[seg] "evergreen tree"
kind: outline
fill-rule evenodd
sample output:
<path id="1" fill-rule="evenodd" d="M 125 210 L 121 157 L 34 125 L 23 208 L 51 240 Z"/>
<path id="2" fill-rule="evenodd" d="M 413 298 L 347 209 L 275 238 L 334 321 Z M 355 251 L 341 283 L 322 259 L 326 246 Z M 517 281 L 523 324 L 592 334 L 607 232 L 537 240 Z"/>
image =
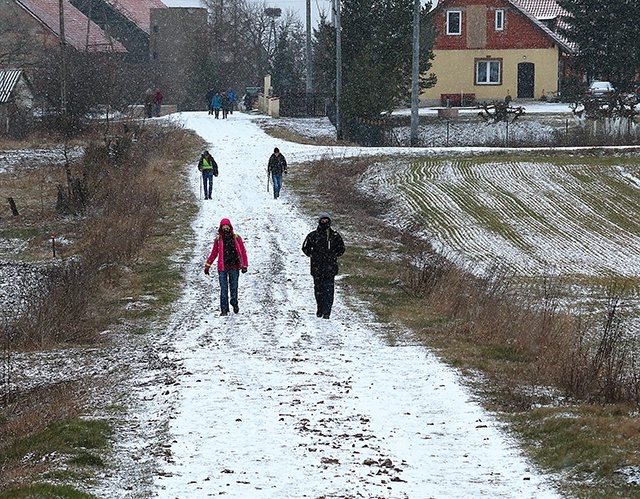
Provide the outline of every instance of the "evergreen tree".
<path id="1" fill-rule="evenodd" d="M 367 119 L 379 119 L 382 112 L 390 112 L 399 105 L 409 99 L 412 78 L 413 16 L 413 0 L 343 0 L 342 22 L 343 97 L 340 103 L 343 117 L 347 120 L 357 117 Z M 420 88 L 425 89 L 435 84 L 435 75 L 427 75 L 433 56 L 431 49 L 433 42 L 433 30 L 427 16 L 432 5 L 428 4 L 423 7 L 421 18 L 420 71 Z"/>
<path id="2" fill-rule="evenodd" d="M 335 45 L 336 39 L 335 27 L 329 23 L 324 14 L 321 14 L 318 24 L 313 33 L 313 59 L 312 63 L 314 90 L 318 93 L 323 93 L 328 92 L 335 95 L 336 63 L 336 49 Z"/>
<path id="3" fill-rule="evenodd" d="M 275 95 L 283 95 L 289 92 L 304 92 L 305 88 L 305 74 L 304 35 L 301 24 L 297 23 L 287 27 L 283 27 L 279 33 L 273 57 L 273 66 L 271 72 L 272 78 L 271 83 L 274 89 Z"/>
<path id="4" fill-rule="evenodd" d="M 564 18 L 568 26 L 560 31 L 567 39 L 575 43 L 578 49 L 576 61 L 580 69 L 584 71 L 590 79 L 594 78 L 611 81 L 618 85 L 623 89 L 631 84 L 640 69 L 640 0 L 558 0 L 558 4 L 570 14 Z"/>

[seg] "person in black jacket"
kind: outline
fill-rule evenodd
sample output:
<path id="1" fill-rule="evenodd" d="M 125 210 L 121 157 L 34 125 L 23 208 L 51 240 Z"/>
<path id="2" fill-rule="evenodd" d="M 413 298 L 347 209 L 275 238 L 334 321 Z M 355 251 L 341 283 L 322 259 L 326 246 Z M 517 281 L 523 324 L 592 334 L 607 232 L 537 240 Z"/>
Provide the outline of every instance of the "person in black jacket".
<path id="1" fill-rule="evenodd" d="M 274 195 L 274 199 L 278 199 L 282 184 L 282 175 L 287 173 L 287 163 L 285 157 L 280 153 L 279 148 L 276 147 L 268 162 L 267 175 L 271 175 L 273 184 Z"/>
<path id="2" fill-rule="evenodd" d="M 324 212 L 319 215 L 318 227 L 307 235 L 302 246 L 303 253 L 310 258 L 310 272 L 314 280 L 314 292 L 317 305 L 316 316 L 329 320 L 334 298 L 334 280 L 338 270 L 338 264 L 337 259 L 344 254 L 345 248 L 343 240 L 339 233 L 331 229 L 331 218 L 328 213 Z"/>

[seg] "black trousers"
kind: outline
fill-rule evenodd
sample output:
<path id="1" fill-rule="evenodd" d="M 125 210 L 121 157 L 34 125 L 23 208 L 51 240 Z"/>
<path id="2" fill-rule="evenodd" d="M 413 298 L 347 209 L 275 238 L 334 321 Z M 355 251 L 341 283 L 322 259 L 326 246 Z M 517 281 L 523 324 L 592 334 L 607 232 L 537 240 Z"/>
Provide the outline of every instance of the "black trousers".
<path id="1" fill-rule="evenodd" d="M 334 298 L 334 291 L 335 287 L 334 282 L 334 276 L 326 277 L 318 277 L 314 276 L 314 292 L 317 305 L 317 313 L 328 316 L 330 316 Z"/>

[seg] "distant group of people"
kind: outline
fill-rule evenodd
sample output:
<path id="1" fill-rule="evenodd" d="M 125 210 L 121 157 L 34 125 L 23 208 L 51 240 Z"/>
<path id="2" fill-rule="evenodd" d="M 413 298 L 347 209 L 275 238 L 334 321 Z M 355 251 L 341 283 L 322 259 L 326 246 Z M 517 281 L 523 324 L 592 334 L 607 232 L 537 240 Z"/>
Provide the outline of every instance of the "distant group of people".
<path id="1" fill-rule="evenodd" d="M 310 258 L 310 272 L 313 278 L 317 318 L 330 319 L 334 298 L 335 278 L 338 272 L 338 258 L 344 254 L 345 246 L 342 237 L 331 226 L 331 216 L 324 212 L 319 215 L 317 228 L 308 234 L 304 240 L 301 248 L 303 253 Z M 227 316 L 232 309 L 235 314 L 239 313 L 238 286 L 240 273 L 246 273 L 248 269 L 248 261 L 246 249 L 242 237 L 234 231 L 231 221 L 224 217 L 220 222 L 211 252 L 204 266 L 204 273 L 210 276 L 210 270 L 216 259 L 220 293 L 220 316 Z M 282 185 L 282 175 L 287 172 L 287 163 L 285 158 L 276 146 L 267 163 L 267 175 L 271 177 L 274 188 L 274 199 L 278 199 Z M 202 174 L 205 199 L 211 199 L 213 178 L 219 175 L 219 167 L 209 151 L 204 151 L 198 163 L 198 168 Z"/>
<path id="2" fill-rule="evenodd" d="M 236 93 L 230 88 L 223 92 L 220 92 L 210 89 L 205 96 L 207 103 L 209 115 L 215 115 L 215 119 L 219 119 L 220 112 L 222 112 L 222 118 L 226 119 L 229 114 L 233 114 L 236 100 Z"/>
<path id="3" fill-rule="evenodd" d="M 274 199 L 279 199 L 281 190 L 283 174 L 287 174 L 287 162 L 285 157 L 276 146 L 267 163 L 267 187 L 270 180 L 273 185 L 273 191 Z M 204 192 L 204 200 L 211 200 L 213 186 L 213 177 L 219 176 L 219 168 L 217 163 L 208 150 L 205 150 L 201 155 L 197 167 L 202 175 L 202 185 Z"/>

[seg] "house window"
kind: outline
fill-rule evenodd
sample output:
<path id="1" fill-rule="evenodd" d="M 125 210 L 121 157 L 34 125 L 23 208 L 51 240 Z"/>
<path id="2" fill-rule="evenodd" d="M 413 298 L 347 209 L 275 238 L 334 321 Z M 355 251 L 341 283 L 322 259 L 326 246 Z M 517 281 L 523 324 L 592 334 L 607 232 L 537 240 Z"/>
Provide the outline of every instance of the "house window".
<path id="1" fill-rule="evenodd" d="M 462 11 L 455 10 L 457 11 L 447 11 L 447 35 L 461 35 L 462 31 Z"/>
<path id="2" fill-rule="evenodd" d="M 504 30 L 505 12 L 504 10 L 500 9 L 499 9 L 495 11 L 495 29 L 496 31 L 500 31 Z"/>
<path id="3" fill-rule="evenodd" d="M 501 66 L 503 61 L 499 60 L 485 60 L 476 60 L 476 85 L 500 85 L 502 82 Z"/>

